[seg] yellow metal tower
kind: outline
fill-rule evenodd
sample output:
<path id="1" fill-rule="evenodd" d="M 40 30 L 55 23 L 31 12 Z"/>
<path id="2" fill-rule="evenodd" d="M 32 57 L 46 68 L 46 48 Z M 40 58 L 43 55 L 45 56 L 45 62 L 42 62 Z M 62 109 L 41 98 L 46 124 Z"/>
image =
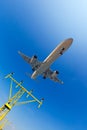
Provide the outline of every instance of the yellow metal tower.
<path id="1" fill-rule="evenodd" d="M 10 122 L 5 118 L 4 120 L 0 122 L 0 130 L 3 130 L 6 126 L 10 124 Z"/>
<path id="2" fill-rule="evenodd" d="M 30 91 L 29 92 L 26 88 L 25 90 L 25 87 L 22 86 L 23 81 L 19 82 L 18 82 L 12 77 L 13 75 L 13 73 L 8 74 L 6 77 L 5 75 L 6 80 L 8 77 L 10 80 L 10 87 L 9 98 L 7 102 L 0 108 L 0 121 L 3 120 L 8 113 L 9 111 L 10 113 L 10 110 L 14 107 L 12 106 L 26 104 L 34 102 L 37 102 L 38 103 L 38 107 L 39 109 L 43 102 L 43 99 L 39 100 L 32 94 L 32 90 Z M 16 89 L 19 88 L 19 89 L 12 97 L 13 82 L 14 84 Z M 26 92 L 26 101 L 19 102 L 19 100 Z M 27 98 L 31 97 L 30 98 L 30 99 Z"/>

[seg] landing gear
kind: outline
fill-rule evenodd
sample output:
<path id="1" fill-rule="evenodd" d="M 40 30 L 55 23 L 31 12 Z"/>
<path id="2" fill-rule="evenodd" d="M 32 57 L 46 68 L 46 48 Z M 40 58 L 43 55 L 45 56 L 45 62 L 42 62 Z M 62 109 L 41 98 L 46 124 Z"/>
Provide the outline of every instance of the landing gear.
<path id="1" fill-rule="evenodd" d="M 37 59 L 37 57 L 38 56 L 34 55 L 34 58 Z"/>
<path id="2" fill-rule="evenodd" d="M 59 71 L 56 71 L 56 74 L 59 74 Z"/>
<path id="3" fill-rule="evenodd" d="M 63 55 L 63 52 L 60 52 L 60 55 Z"/>
<path id="4" fill-rule="evenodd" d="M 63 55 L 63 50 L 64 52 L 65 48 L 62 48 L 60 54 Z"/>
<path id="5" fill-rule="evenodd" d="M 46 76 L 43 76 L 43 79 L 46 79 Z"/>
<path id="6" fill-rule="evenodd" d="M 32 68 L 32 71 L 35 71 L 35 68 Z"/>

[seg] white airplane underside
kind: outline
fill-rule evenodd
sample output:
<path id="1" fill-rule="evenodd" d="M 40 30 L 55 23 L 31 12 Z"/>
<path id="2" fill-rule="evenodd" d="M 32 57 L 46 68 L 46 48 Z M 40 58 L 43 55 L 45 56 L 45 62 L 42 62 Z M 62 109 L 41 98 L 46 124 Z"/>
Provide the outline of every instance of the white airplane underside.
<path id="1" fill-rule="evenodd" d="M 20 54 L 25 61 L 31 65 L 32 69 L 32 71 L 36 72 L 37 69 L 38 71 L 38 69 L 41 65 L 42 63 L 43 65 L 43 62 L 39 62 L 36 55 L 35 55 L 31 58 L 25 55 L 19 51 L 18 53 Z M 41 73 L 43 77 L 43 79 L 49 78 L 54 81 L 57 82 L 61 83 L 62 85 L 63 83 L 63 82 L 57 78 L 57 75 L 60 73 L 57 71 L 52 71 L 51 69 L 47 69 L 45 72 Z M 33 74 L 32 73 L 32 75 L 33 75 Z M 31 77 L 32 77 L 32 76 L 31 75 Z M 36 77 L 35 76 L 35 78 L 36 78 Z"/>
<path id="2" fill-rule="evenodd" d="M 50 68 L 51 64 L 60 56 L 67 50 L 72 43 L 73 39 L 71 38 L 69 39 L 68 39 L 59 44 L 50 54 L 43 62 L 40 62 L 37 58 L 37 56 L 35 55 L 32 57 L 31 58 L 27 56 L 19 51 L 18 52 L 23 59 L 28 63 L 31 65 L 33 71 L 34 71 L 32 75 L 31 76 L 32 79 L 36 79 L 39 74 L 40 76 L 40 73 L 43 77 L 43 79 L 49 78 L 54 81 L 56 82 L 60 82 L 58 83 L 63 84 L 63 80 L 62 82 L 58 77 L 59 72 L 57 71 L 52 71 Z"/>

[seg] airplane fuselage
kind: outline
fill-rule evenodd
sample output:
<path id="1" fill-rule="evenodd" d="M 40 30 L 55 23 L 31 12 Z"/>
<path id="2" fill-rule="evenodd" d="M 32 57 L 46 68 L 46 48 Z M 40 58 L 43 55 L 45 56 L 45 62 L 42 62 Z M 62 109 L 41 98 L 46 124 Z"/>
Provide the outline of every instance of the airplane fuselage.
<path id="1" fill-rule="evenodd" d="M 46 71 L 54 61 L 66 51 L 71 45 L 73 41 L 73 40 L 74 39 L 71 38 L 67 39 L 60 43 L 50 54 L 43 62 L 37 70 L 35 70 L 31 77 L 33 79 L 34 79 L 39 75 Z"/>

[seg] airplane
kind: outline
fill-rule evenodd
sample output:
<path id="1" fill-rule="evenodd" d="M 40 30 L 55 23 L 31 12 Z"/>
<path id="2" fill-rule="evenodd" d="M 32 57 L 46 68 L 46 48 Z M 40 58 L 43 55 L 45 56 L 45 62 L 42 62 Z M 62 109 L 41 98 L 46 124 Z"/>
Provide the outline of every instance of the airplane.
<path id="1" fill-rule="evenodd" d="M 51 69 L 50 68 L 51 64 L 58 58 L 62 55 L 63 55 L 63 54 L 71 45 L 73 41 L 73 40 L 74 39 L 70 38 L 65 40 L 64 41 L 57 45 L 57 46 L 49 55 L 46 59 L 42 62 L 39 61 L 36 55 L 32 56 L 31 58 L 19 51 L 18 52 L 21 57 L 29 64 L 31 65 L 33 73 L 32 72 L 31 79 L 35 79 L 38 77 L 36 76 L 42 75 L 43 77 L 43 79 L 49 78 L 54 81 L 56 82 L 60 82 L 58 83 L 63 84 L 63 80 L 62 82 L 57 76 L 59 73 L 59 71 L 54 71 Z"/>

